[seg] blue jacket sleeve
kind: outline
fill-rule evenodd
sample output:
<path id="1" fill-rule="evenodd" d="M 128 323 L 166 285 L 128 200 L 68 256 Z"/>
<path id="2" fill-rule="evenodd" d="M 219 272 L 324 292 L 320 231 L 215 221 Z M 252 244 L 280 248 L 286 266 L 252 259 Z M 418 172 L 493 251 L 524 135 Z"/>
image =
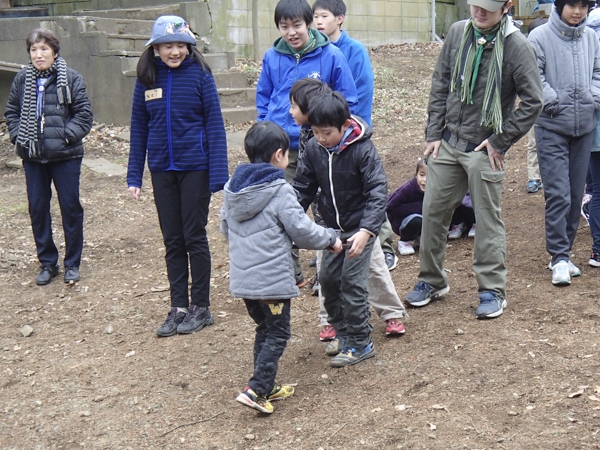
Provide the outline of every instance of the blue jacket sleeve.
<path id="1" fill-rule="evenodd" d="M 145 88 L 137 79 L 133 96 L 130 135 L 130 149 L 128 165 L 127 180 L 128 187 L 142 187 L 142 180 L 147 150 L 148 128 L 150 117 L 147 111 L 145 103 Z"/>
<path id="2" fill-rule="evenodd" d="M 358 101 L 356 87 L 352 73 L 346 59 L 339 49 L 331 44 L 329 45 L 333 60 L 332 63 L 331 88 L 335 91 L 339 91 L 345 98 L 349 106 L 351 113 L 355 114 Z"/>
<path id="3" fill-rule="evenodd" d="M 222 190 L 229 178 L 228 169 L 227 146 L 226 135 L 217 88 L 213 76 L 206 71 L 201 89 L 203 112 L 208 143 L 209 181 L 209 190 L 214 193 Z"/>
<path id="4" fill-rule="evenodd" d="M 363 45 L 355 49 L 348 61 L 355 82 L 357 93 L 357 106 L 355 110 L 355 114 L 365 120 L 372 127 L 372 109 L 374 90 L 374 76 L 369 56 Z"/>
<path id="5" fill-rule="evenodd" d="M 269 62 L 271 51 L 268 51 L 263 58 L 262 70 L 257 84 L 256 93 L 256 106 L 258 113 L 257 121 L 262 121 L 266 118 L 271 97 L 274 87 L 271 79 Z"/>

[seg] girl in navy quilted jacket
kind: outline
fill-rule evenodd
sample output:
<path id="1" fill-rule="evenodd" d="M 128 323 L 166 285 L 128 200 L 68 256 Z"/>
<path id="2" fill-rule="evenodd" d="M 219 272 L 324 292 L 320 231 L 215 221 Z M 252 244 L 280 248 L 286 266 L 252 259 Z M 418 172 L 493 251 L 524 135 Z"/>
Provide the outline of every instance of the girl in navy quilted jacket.
<path id="1" fill-rule="evenodd" d="M 171 307 L 166 320 L 156 331 L 159 336 L 194 333 L 215 321 L 209 310 L 209 294 L 211 263 L 206 228 L 211 193 L 221 191 L 228 178 L 226 135 L 216 85 L 210 69 L 197 49 L 194 35 L 185 20 L 177 16 L 161 16 L 156 20 L 151 37 L 137 67 L 137 79 L 134 91 L 131 124 L 131 140 L 127 179 L 129 190 L 134 199 L 140 199 L 144 166 L 147 157 L 160 225 L 166 249 L 167 273 L 170 285 Z M 191 306 L 188 294 L 188 261 L 191 274 Z"/>

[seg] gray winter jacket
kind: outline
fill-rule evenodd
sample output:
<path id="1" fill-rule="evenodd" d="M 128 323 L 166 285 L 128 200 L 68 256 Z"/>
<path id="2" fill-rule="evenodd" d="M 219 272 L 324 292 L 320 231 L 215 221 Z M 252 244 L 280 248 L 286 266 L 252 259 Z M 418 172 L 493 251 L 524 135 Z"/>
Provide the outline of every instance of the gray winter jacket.
<path id="1" fill-rule="evenodd" d="M 224 189 L 224 201 L 221 213 L 221 230 L 229 242 L 230 270 L 229 274 L 231 295 L 238 298 L 261 300 L 287 299 L 299 296 L 299 290 L 296 285 L 291 253 L 292 241 L 300 248 L 315 249 L 325 249 L 335 244 L 337 236 L 334 230 L 321 227 L 310 220 L 298 202 L 293 187 L 284 181 L 284 171 L 265 163 L 239 165 Z"/>
<path id="2" fill-rule="evenodd" d="M 561 19 L 555 8 L 547 23 L 534 29 L 528 36 L 535 49 L 544 92 L 544 107 L 535 125 L 539 126 L 567 136 L 582 136 L 592 131 L 596 127 L 595 111 L 600 109 L 600 43 L 595 32 L 587 26 L 587 18 L 577 26 L 570 26 Z"/>

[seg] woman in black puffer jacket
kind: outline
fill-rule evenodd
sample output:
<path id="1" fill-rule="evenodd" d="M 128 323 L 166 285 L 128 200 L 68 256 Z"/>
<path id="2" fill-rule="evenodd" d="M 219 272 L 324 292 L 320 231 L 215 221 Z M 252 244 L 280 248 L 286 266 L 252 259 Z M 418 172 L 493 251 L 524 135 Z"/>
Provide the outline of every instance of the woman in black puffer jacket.
<path id="1" fill-rule="evenodd" d="M 90 131 L 93 119 L 91 107 L 82 75 L 67 67 L 65 60 L 59 56 L 59 40 L 51 30 L 35 29 L 27 36 L 26 43 L 31 62 L 15 76 L 10 92 L 5 114 L 12 142 L 23 161 L 25 171 L 29 209 L 38 257 L 42 267 L 35 281 L 39 285 L 49 284 L 59 272 L 58 261 L 58 250 L 53 240 L 50 211 L 51 185 L 53 181 L 58 196 L 64 230 L 66 250 L 64 260 L 65 271 L 64 278 L 66 283 L 80 281 L 79 268 L 83 245 L 83 210 L 79 197 L 79 189 L 81 165 L 84 152 L 82 140 Z"/>

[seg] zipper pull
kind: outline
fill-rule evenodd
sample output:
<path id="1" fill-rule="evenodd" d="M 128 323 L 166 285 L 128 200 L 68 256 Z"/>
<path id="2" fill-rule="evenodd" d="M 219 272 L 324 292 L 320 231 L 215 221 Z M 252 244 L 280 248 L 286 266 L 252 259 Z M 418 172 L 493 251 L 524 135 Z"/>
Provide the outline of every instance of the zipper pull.
<path id="1" fill-rule="evenodd" d="M 42 115 L 41 120 L 41 134 L 45 133 L 44 132 L 45 118 L 45 117 L 46 116 Z"/>

